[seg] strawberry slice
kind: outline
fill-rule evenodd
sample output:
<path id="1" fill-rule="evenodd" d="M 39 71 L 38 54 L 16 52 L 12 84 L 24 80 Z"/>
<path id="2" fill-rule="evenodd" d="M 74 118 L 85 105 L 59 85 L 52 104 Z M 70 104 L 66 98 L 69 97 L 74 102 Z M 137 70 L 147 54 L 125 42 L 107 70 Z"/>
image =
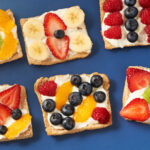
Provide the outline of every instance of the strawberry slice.
<path id="1" fill-rule="evenodd" d="M 45 16 L 44 21 L 44 25 L 45 35 L 48 36 L 53 36 L 55 31 L 58 30 L 66 30 L 67 28 L 67 27 L 64 23 L 62 19 L 60 17 L 53 13 L 47 13 Z"/>
<path id="2" fill-rule="evenodd" d="M 20 95 L 21 89 L 20 85 L 17 85 L 17 84 L 13 86 L 8 89 L 1 92 L 0 93 L 0 103 L 5 105 L 11 109 L 15 109 L 19 107 L 20 101 Z"/>
<path id="3" fill-rule="evenodd" d="M 68 53 L 69 49 L 69 43 L 70 41 L 68 36 L 64 36 L 64 38 L 60 39 L 56 39 L 55 37 L 51 36 L 49 37 L 48 37 L 46 42 L 50 50 L 55 57 L 59 59 L 65 59 Z"/>
<path id="4" fill-rule="evenodd" d="M 148 119 L 149 117 L 149 110 L 148 103 L 143 99 L 137 98 L 133 100 L 128 104 L 120 111 L 120 115 L 125 118 L 138 121 L 142 121 L 142 122 Z"/>
<path id="5" fill-rule="evenodd" d="M 147 71 L 135 68 L 128 68 L 126 73 L 127 75 L 128 89 L 129 87 L 130 92 L 133 92 L 137 90 L 141 89 L 150 85 L 150 72 L 147 72 Z"/>
<path id="6" fill-rule="evenodd" d="M 9 116 L 11 116 L 11 109 L 10 109 L 6 106 L 2 104 L 0 104 L 0 125 L 4 125 L 4 123 L 5 123 Z"/>

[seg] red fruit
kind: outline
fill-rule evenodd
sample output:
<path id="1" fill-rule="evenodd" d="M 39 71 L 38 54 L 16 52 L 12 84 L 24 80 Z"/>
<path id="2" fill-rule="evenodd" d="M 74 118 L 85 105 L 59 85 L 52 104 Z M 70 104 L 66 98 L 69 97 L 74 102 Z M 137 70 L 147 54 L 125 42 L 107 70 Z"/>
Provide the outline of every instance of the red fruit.
<path id="1" fill-rule="evenodd" d="M 19 108 L 20 100 L 20 95 L 21 89 L 20 85 L 17 85 L 17 84 L 13 86 L 8 89 L 1 92 L 0 93 L 0 103 L 5 105 L 11 109 L 14 109 Z"/>
<path id="2" fill-rule="evenodd" d="M 121 0 L 107 0 L 104 2 L 103 9 L 105 12 L 113 12 L 122 10 L 123 7 L 122 2 Z"/>
<path id="3" fill-rule="evenodd" d="M 100 122 L 98 123 L 104 124 L 108 123 L 109 119 L 110 119 L 110 115 L 106 108 L 101 107 L 97 107 L 93 110 L 92 117 L 94 120 L 98 120 Z"/>
<path id="4" fill-rule="evenodd" d="M 104 36 L 110 39 L 121 39 L 122 35 L 121 31 L 121 27 L 119 26 L 113 26 L 108 29 L 109 30 L 104 31 Z"/>
<path id="5" fill-rule="evenodd" d="M 58 39 L 52 36 L 51 36 L 49 37 L 48 37 L 46 42 L 50 50 L 55 57 L 59 59 L 65 59 L 68 53 L 69 49 L 69 43 L 70 41 L 68 36 L 64 36 L 64 38 L 60 39 Z"/>
<path id="6" fill-rule="evenodd" d="M 142 122 L 148 119 L 149 117 L 149 110 L 148 103 L 143 99 L 137 98 L 133 100 L 128 104 L 120 111 L 120 114 L 123 118 L 124 117 L 128 119 L 139 121 L 143 121 Z"/>
<path id="7" fill-rule="evenodd" d="M 0 104 L 0 125 L 4 125 L 4 123 L 5 123 L 9 116 L 11 116 L 11 109 L 10 109 L 6 106 L 2 104 Z"/>
<path id="8" fill-rule="evenodd" d="M 38 92 L 43 95 L 48 96 L 55 96 L 57 87 L 57 84 L 53 81 L 47 81 L 45 82 L 38 87 Z"/>
<path id="9" fill-rule="evenodd" d="M 142 7 L 146 8 L 150 7 L 150 0 L 139 0 L 139 3 Z"/>
<path id="10" fill-rule="evenodd" d="M 128 68 L 126 72 L 127 76 L 127 79 L 128 87 L 131 93 L 132 92 L 133 92 L 137 90 L 141 89 L 150 85 L 150 73 L 146 71 L 140 69 L 132 68 Z"/>
<path id="11" fill-rule="evenodd" d="M 147 39 L 148 43 L 150 43 L 150 34 L 148 37 L 148 41 Z"/>
<path id="12" fill-rule="evenodd" d="M 143 24 L 150 25 L 150 8 L 146 8 L 142 10 L 141 13 L 141 21 Z"/>
<path id="13" fill-rule="evenodd" d="M 107 25 L 111 26 L 122 25 L 123 23 L 123 21 L 122 16 L 120 12 L 114 12 L 112 13 L 111 13 L 105 18 L 104 23 Z"/>
<path id="14" fill-rule="evenodd" d="M 144 29 L 146 33 L 150 36 L 150 25 L 147 25 Z"/>
<path id="15" fill-rule="evenodd" d="M 66 30 L 67 28 L 63 21 L 60 17 L 53 13 L 47 13 L 45 16 L 44 21 L 44 25 L 45 35 L 48 36 L 53 36 L 55 31 L 58 30 Z"/>

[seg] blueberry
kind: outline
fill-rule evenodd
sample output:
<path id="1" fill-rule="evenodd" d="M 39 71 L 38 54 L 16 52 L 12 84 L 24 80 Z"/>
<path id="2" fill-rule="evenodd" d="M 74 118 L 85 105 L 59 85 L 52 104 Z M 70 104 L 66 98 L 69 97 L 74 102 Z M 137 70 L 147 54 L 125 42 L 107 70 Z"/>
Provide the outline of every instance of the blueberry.
<path id="1" fill-rule="evenodd" d="M 54 36 L 59 39 L 63 38 L 65 36 L 65 32 L 62 30 L 57 30 L 54 32 Z"/>
<path id="2" fill-rule="evenodd" d="M 55 109 L 56 105 L 54 101 L 52 99 L 48 99 L 44 101 L 42 105 L 43 108 L 45 112 L 51 112 Z"/>
<path id="3" fill-rule="evenodd" d="M 50 118 L 50 120 L 51 124 L 56 125 L 57 125 L 61 124 L 63 119 L 61 114 L 59 113 L 53 113 Z"/>
<path id="4" fill-rule="evenodd" d="M 105 93 L 101 91 L 98 91 L 94 93 L 94 98 L 96 102 L 101 103 L 106 99 L 106 94 Z"/>
<path id="5" fill-rule="evenodd" d="M 3 135 L 8 131 L 6 130 L 8 130 L 6 126 L 2 125 L 1 127 L 0 125 L 0 134 Z"/>
<path id="6" fill-rule="evenodd" d="M 103 83 L 103 78 L 99 75 L 94 75 L 91 77 L 91 81 L 90 81 L 92 86 L 97 88 L 98 87 L 102 85 Z"/>
<path id="7" fill-rule="evenodd" d="M 125 9 L 124 14 L 127 18 L 133 18 L 137 16 L 138 12 L 137 8 L 133 7 L 129 7 Z"/>
<path id="8" fill-rule="evenodd" d="M 74 121 L 71 117 L 68 117 L 64 118 L 62 122 L 62 127 L 63 125 L 64 129 L 69 130 L 73 129 L 75 126 L 75 122 Z"/>
<path id="9" fill-rule="evenodd" d="M 82 80 L 80 76 L 78 75 L 73 75 L 71 78 L 71 83 L 76 86 L 79 86 L 80 85 Z"/>
<path id="10" fill-rule="evenodd" d="M 69 104 L 65 104 L 61 109 L 62 114 L 66 116 L 70 116 L 73 115 L 74 111 L 74 107 L 73 106 Z"/>
<path id="11" fill-rule="evenodd" d="M 18 120 L 20 117 L 21 119 L 22 113 L 20 109 L 14 109 L 13 111 L 12 109 L 11 115 L 13 119 Z"/>
<path id="12" fill-rule="evenodd" d="M 127 30 L 131 31 L 135 31 L 136 30 L 138 26 L 138 22 L 134 19 L 129 19 L 125 22 L 125 26 Z"/>
<path id="13" fill-rule="evenodd" d="M 78 92 L 72 92 L 69 96 L 68 98 L 71 105 L 76 106 L 81 104 L 82 103 L 82 99 L 83 99 L 80 93 Z"/>
<path id="14" fill-rule="evenodd" d="M 132 6 L 135 5 L 136 1 L 137 0 L 125 0 L 125 4 L 128 6 Z"/>
<path id="15" fill-rule="evenodd" d="M 90 95 L 92 91 L 92 87 L 91 84 L 90 84 L 87 82 L 83 82 L 79 87 L 79 91 L 82 95 L 86 96 Z"/>
<path id="16" fill-rule="evenodd" d="M 132 43 L 137 41 L 138 39 L 138 34 L 135 32 L 129 32 L 127 35 L 127 37 L 128 41 Z"/>

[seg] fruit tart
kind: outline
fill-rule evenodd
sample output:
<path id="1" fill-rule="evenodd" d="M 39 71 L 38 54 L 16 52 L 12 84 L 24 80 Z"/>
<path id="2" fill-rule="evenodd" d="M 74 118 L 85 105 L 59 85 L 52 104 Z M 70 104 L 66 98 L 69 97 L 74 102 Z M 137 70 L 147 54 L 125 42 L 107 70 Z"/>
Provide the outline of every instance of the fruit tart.
<path id="1" fill-rule="evenodd" d="M 75 6 L 69 8 L 61 9 L 54 11 L 47 12 L 37 17 L 22 19 L 20 21 L 22 28 L 22 30 L 26 47 L 26 51 L 29 64 L 40 65 L 50 65 L 58 63 L 61 63 L 70 60 L 87 57 L 91 52 L 92 45 L 92 41 L 88 35 L 84 21 L 85 19 L 85 15 L 83 11 L 84 10 L 81 10 L 79 6 Z"/>
<path id="2" fill-rule="evenodd" d="M 6 85 L 0 85 L 0 142 L 3 141 L 8 141 L 13 140 L 24 139 L 29 138 L 33 136 L 31 120 L 31 115 L 29 114 L 29 110 L 28 106 L 27 101 L 26 91 L 24 87 L 17 84 L 12 85 L 8 85 L 4 84 Z"/>
<path id="3" fill-rule="evenodd" d="M 17 32 L 17 27 L 15 23 L 15 19 L 11 10 L 3 11 L 1 8 L 0 11 L 0 64 L 1 64 L 15 60 L 20 58 L 23 57 L 22 51 L 18 37 Z"/>
<path id="4" fill-rule="evenodd" d="M 100 4 L 101 22 L 101 33 L 103 37 L 106 49 L 120 48 L 134 46 L 150 45 L 150 21 L 149 16 L 150 18 L 150 1 L 148 0 L 100 0 Z"/>
<path id="5" fill-rule="evenodd" d="M 120 113 L 121 116 L 128 120 L 132 120 L 143 123 L 148 124 L 150 124 L 150 106 L 149 108 L 150 102 L 150 69 L 148 68 L 136 66 L 133 67 L 131 66 L 127 69 L 126 74 L 126 78 L 123 95 L 123 107 Z"/>
<path id="6" fill-rule="evenodd" d="M 109 99 L 109 79 L 105 74 L 93 73 L 92 74 L 70 75 L 69 74 L 65 75 L 58 75 L 48 78 L 44 78 L 42 77 L 37 80 L 34 86 L 35 93 L 36 93 L 40 103 L 43 114 L 44 121 L 45 123 L 46 131 L 48 135 L 58 135 L 69 134 L 86 130 L 92 130 L 97 129 L 104 128 L 111 125 L 112 123 L 111 109 Z"/>

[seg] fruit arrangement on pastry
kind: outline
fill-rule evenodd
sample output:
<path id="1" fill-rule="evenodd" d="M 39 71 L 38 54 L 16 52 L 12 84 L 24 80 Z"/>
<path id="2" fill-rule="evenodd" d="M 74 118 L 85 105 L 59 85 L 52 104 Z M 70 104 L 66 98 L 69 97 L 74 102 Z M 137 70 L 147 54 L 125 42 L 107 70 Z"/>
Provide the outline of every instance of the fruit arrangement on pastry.
<path id="1" fill-rule="evenodd" d="M 64 9 L 61 9 L 54 11 L 47 12 L 42 15 L 38 17 L 23 19 L 20 20 L 21 24 L 25 42 L 27 55 L 29 64 L 40 65 L 50 65 L 63 62 L 65 61 L 74 59 L 87 57 L 91 52 L 92 44 L 92 42 L 88 35 L 85 24 L 84 23 L 85 15 L 83 11 L 84 10 L 81 10 L 79 6 L 75 6 L 73 7 L 68 8 Z"/>
<path id="2" fill-rule="evenodd" d="M 150 111 L 149 107 L 150 103 L 150 70 L 149 68 L 141 67 L 129 67 L 126 72 L 126 79 L 123 96 L 123 107 L 121 111 L 120 110 L 120 115 L 126 119 L 131 120 L 132 120 L 148 124 L 150 124 Z"/>
<path id="3" fill-rule="evenodd" d="M 53 77 L 47 78 L 41 78 L 37 80 L 34 86 L 35 92 L 37 95 L 42 109 L 47 135 L 57 135 L 68 134 L 82 131 L 87 130 L 92 130 L 109 126 L 112 124 L 111 109 L 109 99 L 109 80 L 106 75 L 97 73 L 89 74 L 73 75 L 57 75 Z"/>
<path id="4" fill-rule="evenodd" d="M 32 137 L 33 133 L 32 134 L 31 116 L 29 113 L 27 101 L 26 92 L 24 87 L 17 84 L 16 84 L 12 86 L 8 85 L 1 85 L 0 88 L 0 141 L 7 141 L 19 139 L 23 139 Z"/>
<path id="5" fill-rule="evenodd" d="M 150 18 L 149 20 L 150 13 L 150 1 L 148 0 L 100 0 L 101 23 L 101 31 L 105 44 L 105 48 L 107 49 L 120 48 L 132 46 L 145 45 L 150 45 Z"/>
<path id="6" fill-rule="evenodd" d="M 4 11 L 0 9 L 0 64 L 1 64 L 15 60 L 21 58 L 23 56 L 19 41 L 17 35 L 17 27 L 14 21 L 13 13 L 10 10 Z"/>

